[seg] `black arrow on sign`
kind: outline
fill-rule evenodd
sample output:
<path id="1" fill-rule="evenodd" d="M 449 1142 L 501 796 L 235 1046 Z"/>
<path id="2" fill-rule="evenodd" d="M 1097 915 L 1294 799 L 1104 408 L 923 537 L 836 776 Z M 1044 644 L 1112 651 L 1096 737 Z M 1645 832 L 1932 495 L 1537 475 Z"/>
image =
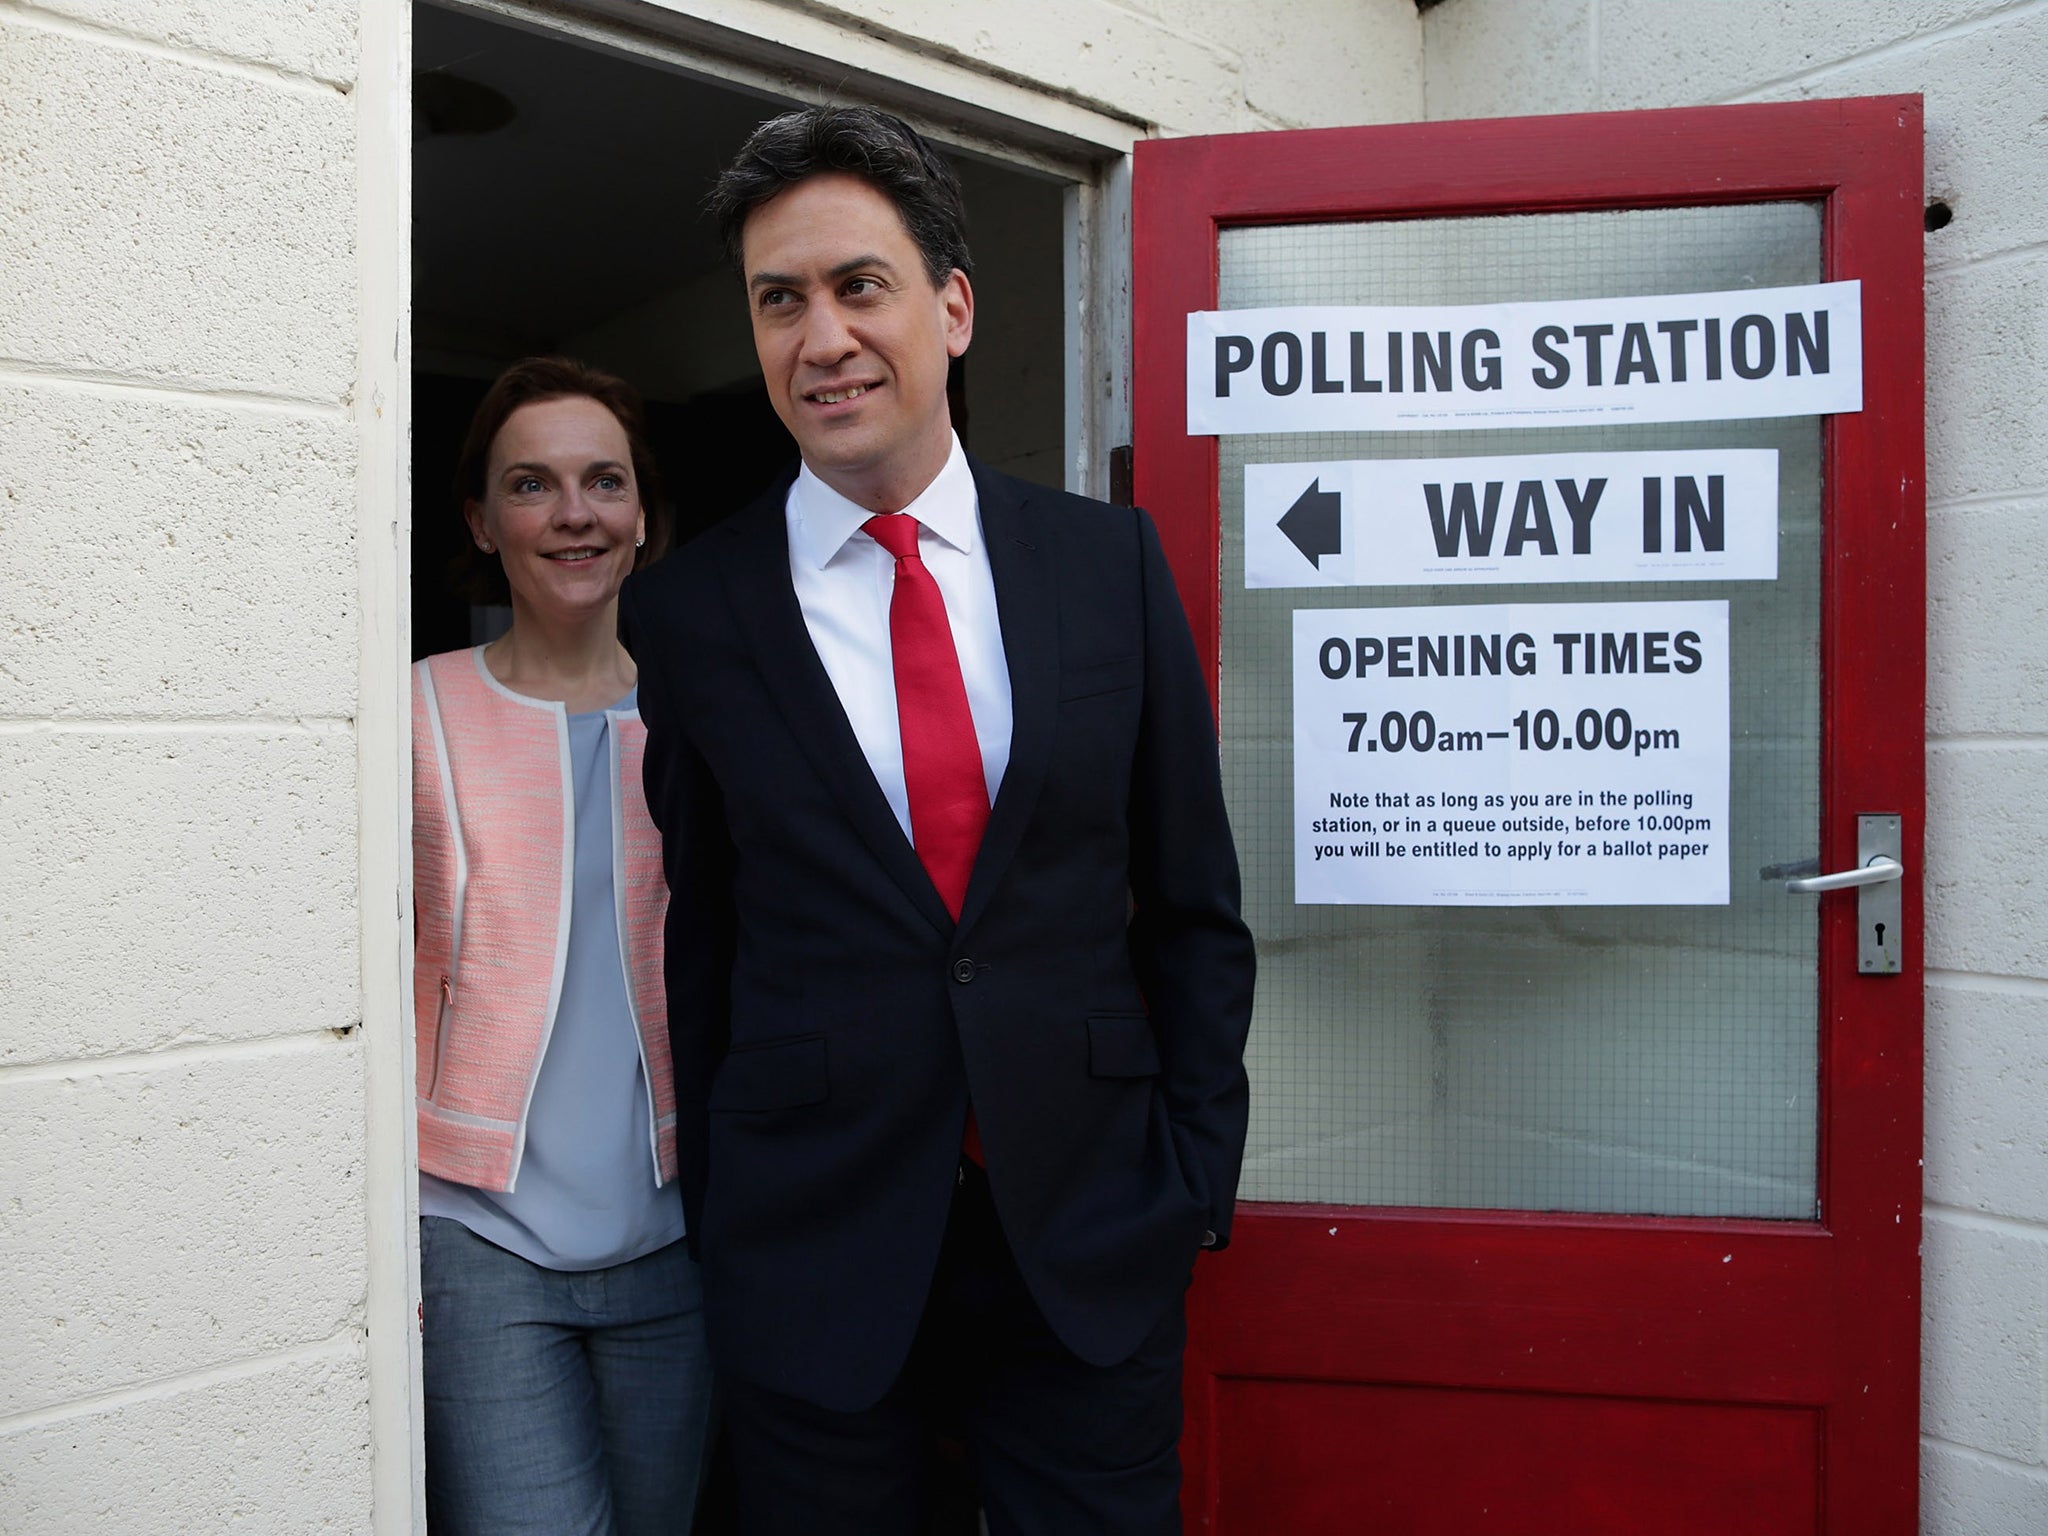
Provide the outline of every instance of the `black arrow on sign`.
<path id="1" fill-rule="evenodd" d="M 1341 552 L 1341 493 L 1321 491 L 1319 476 L 1296 500 L 1278 522 L 1279 530 L 1319 569 L 1322 556 Z"/>

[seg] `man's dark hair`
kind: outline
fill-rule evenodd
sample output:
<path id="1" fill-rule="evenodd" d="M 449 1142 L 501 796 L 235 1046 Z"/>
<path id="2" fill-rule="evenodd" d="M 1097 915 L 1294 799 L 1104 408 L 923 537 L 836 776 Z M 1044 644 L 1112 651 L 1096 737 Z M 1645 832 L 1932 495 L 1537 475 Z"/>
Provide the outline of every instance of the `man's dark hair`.
<path id="1" fill-rule="evenodd" d="M 761 123 L 713 185 L 704 205 L 715 217 L 733 267 L 745 277 L 742 240 L 745 221 L 755 209 L 792 186 L 820 173 L 841 172 L 860 177 L 890 199 L 920 252 L 930 281 L 937 288 L 954 269 L 972 275 L 960 186 L 954 171 L 927 141 L 904 121 L 873 108 L 820 106 L 796 110 Z"/>

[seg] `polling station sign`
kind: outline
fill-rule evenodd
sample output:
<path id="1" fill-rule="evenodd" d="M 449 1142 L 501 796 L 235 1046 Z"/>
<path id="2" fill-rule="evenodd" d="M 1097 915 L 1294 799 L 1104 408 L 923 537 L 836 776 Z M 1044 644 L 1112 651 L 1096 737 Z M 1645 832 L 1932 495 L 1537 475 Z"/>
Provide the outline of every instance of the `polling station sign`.
<path id="1" fill-rule="evenodd" d="M 1244 472 L 1245 586 L 1252 587 L 1471 585 L 1571 582 L 1773 580 L 1778 568 L 1778 456 L 1776 450 L 1708 449 L 1246 465 Z"/>
<path id="2" fill-rule="evenodd" d="M 1859 281 L 1802 286 L 1644 297 L 1427 307 L 1292 307 L 1193 312 L 1187 316 L 1187 430 L 1191 435 L 1336 431 L 1411 431 L 1713 420 L 1850 412 L 1862 407 L 1862 337 Z"/>
<path id="3" fill-rule="evenodd" d="M 1414 608 L 1298 610 L 1293 615 L 1295 900 L 1302 904 L 1409 905 L 1724 905 L 1729 899 L 1729 795 L 1728 606 L 1724 600 L 1632 603 L 1458 605 Z"/>

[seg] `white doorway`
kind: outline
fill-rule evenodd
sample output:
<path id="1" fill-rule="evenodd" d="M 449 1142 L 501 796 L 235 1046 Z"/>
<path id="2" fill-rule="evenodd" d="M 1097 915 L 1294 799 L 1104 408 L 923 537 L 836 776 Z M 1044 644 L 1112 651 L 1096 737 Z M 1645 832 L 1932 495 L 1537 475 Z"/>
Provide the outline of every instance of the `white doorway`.
<path id="1" fill-rule="evenodd" d="M 562 352 L 627 378 L 647 397 L 650 434 L 668 486 L 678 542 L 747 504 L 795 455 L 760 383 L 739 283 L 700 204 L 712 178 L 759 121 L 800 102 L 679 68 L 630 50 L 472 7 L 421 4 L 414 10 L 413 655 L 471 644 L 491 625 L 448 581 L 462 531 L 447 486 L 466 419 L 493 375 L 517 357 Z M 1078 185 L 1044 169 L 952 147 L 968 209 L 977 309 L 976 337 L 952 384 L 956 426 L 968 449 L 996 469 L 1056 487 L 1072 482 L 1070 209 Z"/>

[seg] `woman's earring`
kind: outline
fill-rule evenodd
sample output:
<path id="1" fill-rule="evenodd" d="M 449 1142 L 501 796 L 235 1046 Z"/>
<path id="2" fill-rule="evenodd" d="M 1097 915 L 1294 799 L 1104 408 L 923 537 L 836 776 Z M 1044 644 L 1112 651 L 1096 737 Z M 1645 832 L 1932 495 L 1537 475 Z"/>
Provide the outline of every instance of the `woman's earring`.
<path id="1" fill-rule="evenodd" d="M 644 533 L 636 537 L 635 545 L 636 549 L 644 547 L 646 540 Z"/>
<path id="2" fill-rule="evenodd" d="M 494 552 L 494 546 L 489 540 L 478 540 L 478 546 L 481 551 L 488 554 Z"/>

